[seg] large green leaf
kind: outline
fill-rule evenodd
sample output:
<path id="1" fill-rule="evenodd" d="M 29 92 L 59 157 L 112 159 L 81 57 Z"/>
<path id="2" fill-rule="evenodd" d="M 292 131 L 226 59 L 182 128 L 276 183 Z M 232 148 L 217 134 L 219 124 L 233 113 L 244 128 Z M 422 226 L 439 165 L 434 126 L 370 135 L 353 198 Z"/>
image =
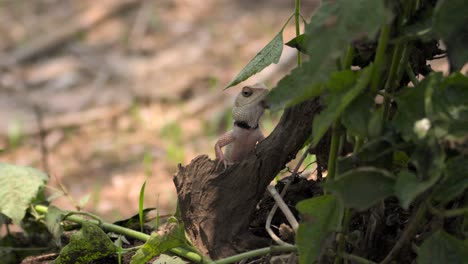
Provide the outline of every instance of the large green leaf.
<path id="1" fill-rule="evenodd" d="M 299 67 L 293 70 L 289 75 L 285 76 L 269 94 L 268 99 L 271 109 L 276 110 L 303 101 L 320 94 L 320 89 L 317 88 L 318 84 L 326 82 L 331 72 L 336 69 L 336 60 L 342 56 L 347 47 L 354 40 L 368 36 L 372 39 L 379 28 L 386 19 L 386 12 L 383 0 L 337 0 L 324 2 L 321 5 L 316 11 L 311 19 L 310 23 L 306 26 L 305 33 L 308 37 L 306 47 L 306 53 L 310 55 L 309 60 L 305 62 Z M 363 14 L 367 14 L 365 19 L 355 19 Z"/>
<path id="2" fill-rule="evenodd" d="M 176 222 L 172 222 L 167 224 L 165 228 L 158 232 L 153 232 L 151 236 L 147 242 L 138 250 L 132 258 L 130 264 L 144 264 L 152 258 L 161 254 L 171 249 L 185 244 L 186 243 L 184 230 L 182 226 L 177 224 Z"/>
<path id="3" fill-rule="evenodd" d="M 420 146 L 416 147 L 410 160 L 416 169 L 417 174 L 404 170 L 399 173 L 397 181 L 395 185 L 395 195 L 398 197 L 403 208 L 407 209 L 413 200 L 436 183 L 442 175 L 443 170 L 445 166 L 444 164 L 445 154 L 437 143 L 431 140 L 429 140 Z"/>
<path id="4" fill-rule="evenodd" d="M 444 232 L 439 230 L 433 234 L 427 239 L 424 242 L 421 246 L 418 251 L 417 264 L 430 264 L 453 263 L 468 264 L 468 240 L 463 241 L 458 239 L 455 237 Z"/>
<path id="5" fill-rule="evenodd" d="M 30 167 L 17 166 L 0 162 L 0 212 L 12 219 L 14 224 L 19 224 L 25 215 L 26 211 L 30 205 L 31 201 L 37 196 L 40 189 L 44 186 L 48 179 L 47 175 L 40 171 Z"/>
<path id="6" fill-rule="evenodd" d="M 283 46 L 283 29 L 257 54 L 226 87 L 225 89 L 234 86 L 247 79 L 253 75 L 259 72 L 268 66 L 273 63 L 277 64 L 282 54 Z"/>
<path id="7" fill-rule="evenodd" d="M 452 70 L 460 70 L 468 60 L 468 49 L 465 47 L 468 42 L 468 5 L 466 0 L 439 0 L 435 9 L 433 28 L 439 35 L 446 44 L 450 63 L 452 67 Z"/>
<path id="8" fill-rule="evenodd" d="M 340 197 L 346 207 L 355 208 L 359 210 L 363 210 L 368 208 L 376 203 L 393 194 L 393 188 L 395 180 L 392 174 L 385 170 L 372 167 L 362 167 L 355 169 L 338 176 L 336 180 L 332 181 L 328 181 L 324 184 L 324 188 L 330 191 Z"/>
<path id="9" fill-rule="evenodd" d="M 313 123 L 313 133 L 312 131 L 313 139 L 313 146 L 317 144 L 332 124 L 345 110 L 351 103 L 367 86 L 370 80 L 371 75 L 372 71 L 372 67 L 367 67 L 363 70 L 362 74 L 354 86 L 350 87 L 347 89 L 341 89 L 336 93 L 332 93 L 327 104 L 325 109 L 318 115 L 314 118 Z M 332 86 L 330 89 L 335 89 L 337 88 Z"/>
<path id="10" fill-rule="evenodd" d="M 448 202 L 463 193 L 468 187 L 468 157 L 460 155 L 451 159 L 447 161 L 445 172 L 445 176 L 442 182 L 438 184 L 434 192 L 434 199 L 442 203 Z"/>
<path id="11" fill-rule="evenodd" d="M 296 241 L 298 246 L 300 262 L 301 264 L 314 263 L 321 252 L 327 237 L 340 230 L 343 214 L 343 205 L 334 195 L 325 195 L 323 196 L 317 197 L 301 201 L 296 206 L 303 217 L 303 221 L 299 225 Z"/>
<path id="12" fill-rule="evenodd" d="M 96 225 L 88 223 L 83 223 L 81 229 L 71 237 L 69 244 L 62 249 L 58 258 L 54 262 L 54 264 L 70 264 L 68 263 L 82 264 L 91 263 L 96 260 L 108 256 L 117 252 L 117 248 L 103 231 Z"/>

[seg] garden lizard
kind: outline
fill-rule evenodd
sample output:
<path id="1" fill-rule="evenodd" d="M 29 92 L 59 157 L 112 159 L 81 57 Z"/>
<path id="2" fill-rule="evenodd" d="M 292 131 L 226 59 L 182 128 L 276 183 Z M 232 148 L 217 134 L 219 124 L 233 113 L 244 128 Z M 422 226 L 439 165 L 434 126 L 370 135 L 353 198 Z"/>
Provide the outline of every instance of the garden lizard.
<path id="1" fill-rule="evenodd" d="M 237 96 L 234 103 L 232 114 L 234 121 L 234 126 L 232 130 L 226 133 L 219 138 L 215 145 L 215 150 L 216 158 L 224 163 L 225 168 L 229 165 L 240 161 L 246 157 L 255 147 L 256 143 L 264 139 L 264 137 L 259 127 L 259 120 L 267 106 L 265 101 L 268 90 L 264 84 L 254 84 L 256 85 L 243 87 L 242 91 Z M 226 145 L 225 153 L 220 149 Z"/>

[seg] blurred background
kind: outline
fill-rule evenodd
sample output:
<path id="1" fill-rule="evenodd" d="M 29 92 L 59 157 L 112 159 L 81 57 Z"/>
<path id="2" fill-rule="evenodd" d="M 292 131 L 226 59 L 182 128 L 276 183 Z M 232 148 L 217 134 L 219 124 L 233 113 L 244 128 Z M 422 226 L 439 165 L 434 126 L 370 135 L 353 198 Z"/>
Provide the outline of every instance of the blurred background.
<path id="1" fill-rule="evenodd" d="M 111 221 L 130 216 L 138 212 L 138 199 L 141 186 L 146 179 L 145 207 L 158 207 L 160 214 L 173 213 L 176 203 L 176 195 L 172 180 L 178 163 L 186 164 L 197 155 L 207 154 L 214 159 L 213 147 L 217 136 L 230 129 L 232 121 L 230 117 L 231 104 L 240 86 L 223 91 L 223 87 L 277 34 L 294 10 L 294 1 L 276 0 L 103 0 L 99 1 L 85 0 L 0 0 L 0 161 L 39 168 L 50 175 L 48 193 L 53 199 L 52 203 L 64 209 L 75 210 L 77 206 Z M 295 65 L 295 51 L 285 47 L 281 61 L 245 83 L 264 81 L 270 88 Z M 272 130 L 279 114 L 267 114 L 262 125 L 266 133 Z M 302 1 L 303 14 L 308 18 L 319 1 Z M 294 24 L 290 22 L 284 32 L 284 41 L 294 38 Z"/>

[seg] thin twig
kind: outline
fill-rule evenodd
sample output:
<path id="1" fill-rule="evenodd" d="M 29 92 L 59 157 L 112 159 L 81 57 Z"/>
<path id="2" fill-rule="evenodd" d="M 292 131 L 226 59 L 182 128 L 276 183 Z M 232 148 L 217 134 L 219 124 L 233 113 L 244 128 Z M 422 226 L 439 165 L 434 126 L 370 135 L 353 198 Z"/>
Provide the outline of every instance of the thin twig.
<path id="1" fill-rule="evenodd" d="M 287 246 L 292 245 L 286 242 L 285 242 L 274 233 L 271 228 L 271 222 L 275 212 L 279 205 L 275 204 L 269 214 L 266 220 L 266 225 L 265 227 L 267 232 L 274 241 L 278 244 L 283 246 Z"/>
<path id="2" fill-rule="evenodd" d="M 265 227 L 271 238 L 276 242 L 281 245 L 286 245 L 289 244 L 285 242 L 280 239 L 271 229 L 271 223 L 272 219 L 278 208 L 278 204 L 276 203 L 275 203 L 268 215 L 266 222 Z M 291 183 L 297 175 L 300 167 L 302 163 L 303 163 L 309 152 L 312 147 L 312 144 L 310 144 L 301 158 L 294 169 L 291 175 L 291 179 L 287 182 L 282 191 L 281 196 L 280 195 L 281 201 L 284 196 Z M 295 231 L 297 230 L 296 228 Z"/>
<path id="3" fill-rule="evenodd" d="M 275 187 L 271 185 L 267 187 L 267 189 L 270 193 L 278 206 L 284 214 L 295 232 L 297 232 L 298 227 L 299 225 L 293 214 L 277 191 L 276 191 Z"/>

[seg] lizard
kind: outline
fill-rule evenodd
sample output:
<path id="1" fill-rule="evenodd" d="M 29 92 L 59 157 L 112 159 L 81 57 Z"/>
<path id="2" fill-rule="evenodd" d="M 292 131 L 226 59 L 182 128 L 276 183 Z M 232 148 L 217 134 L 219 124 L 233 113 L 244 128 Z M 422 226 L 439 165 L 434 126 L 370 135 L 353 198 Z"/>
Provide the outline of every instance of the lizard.
<path id="1" fill-rule="evenodd" d="M 234 125 L 232 130 L 222 135 L 217 141 L 215 145 L 215 153 L 218 160 L 223 163 L 225 168 L 229 165 L 239 162 L 247 156 L 255 147 L 258 142 L 264 139 L 264 136 L 259 127 L 259 120 L 263 114 L 265 109 L 268 108 L 265 100 L 268 93 L 268 88 L 262 83 L 243 87 L 241 92 L 236 97 L 232 113 L 234 121 Z M 225 153 L 220 149 L 226 146 Z"/>

